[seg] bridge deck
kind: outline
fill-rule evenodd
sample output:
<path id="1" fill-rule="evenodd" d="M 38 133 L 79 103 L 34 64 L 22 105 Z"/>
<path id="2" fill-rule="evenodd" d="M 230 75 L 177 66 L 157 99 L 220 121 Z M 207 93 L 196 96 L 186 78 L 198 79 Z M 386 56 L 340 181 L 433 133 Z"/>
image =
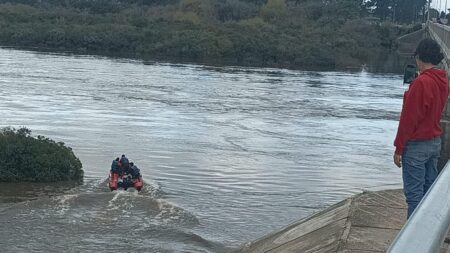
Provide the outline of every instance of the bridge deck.
<path id="1" fill-rule="evenodd" d="M 292 224 L 285 228 L 247 245 L 236 251 L 236 253 L 245 252 L 274 252 L 278 253 L 291 252 L 312 253 L 333 252 L 364 253 L 385 252 L 396 235 L 400 230 L 406 220 L 406 208 L 404 196 L 401 190 L 385 190 L 387 191 L 363 193 L 349 199 L 343 201 L 327 209 L 308 218 Z M 447 249 L 448 245 L 444 244 L 441 252 L 445 252 L 450 253 Z"/>

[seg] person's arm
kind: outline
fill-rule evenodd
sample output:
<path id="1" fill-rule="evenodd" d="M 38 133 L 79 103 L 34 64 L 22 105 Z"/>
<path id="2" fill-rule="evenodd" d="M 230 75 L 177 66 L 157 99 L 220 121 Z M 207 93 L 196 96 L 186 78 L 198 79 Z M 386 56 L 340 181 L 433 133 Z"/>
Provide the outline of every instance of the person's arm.
<path id="1" fill-rule="evenodd" d="M 423 94 L 424 90 L 423 83 L 417 79 L 411 84 L 410 89 L 405 97 L 402 111 L 395 141 L 394 142 L 395 150 L 395 154 L 402 156 L 404 148 L 406 144 L 413 134 L 417 127 L 419 120 L 425 116 L 426 110 L 426 106 L 424 103 L 424 98 Z"/>
<path id="2" fill-rule="evenodd" d="M 138 167 L 137 166 L 133 166 L 132 170 L 134 178 L 135 177 L 139 177 L 140 175 L 140 171 Z"/>

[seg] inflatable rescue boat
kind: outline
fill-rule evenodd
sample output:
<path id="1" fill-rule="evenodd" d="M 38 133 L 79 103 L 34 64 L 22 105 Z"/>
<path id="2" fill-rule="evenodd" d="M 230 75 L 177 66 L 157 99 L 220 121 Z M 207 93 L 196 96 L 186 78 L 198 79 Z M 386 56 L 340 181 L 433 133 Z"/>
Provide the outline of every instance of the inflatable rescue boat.
<path id="1" fill-rule="evenodd" d="M 129 188 L 134 188 L 138 191 L 142 190 L 143 184 L 142 176 L 141 176 L 134 178 L 129 174 L 124 174 L 120 175 L 120 174 L 115 172 L 111 172 L 109 176 L 109 181 L 108 185 L 111 191 L 122 189 L 126 191 Z"/>

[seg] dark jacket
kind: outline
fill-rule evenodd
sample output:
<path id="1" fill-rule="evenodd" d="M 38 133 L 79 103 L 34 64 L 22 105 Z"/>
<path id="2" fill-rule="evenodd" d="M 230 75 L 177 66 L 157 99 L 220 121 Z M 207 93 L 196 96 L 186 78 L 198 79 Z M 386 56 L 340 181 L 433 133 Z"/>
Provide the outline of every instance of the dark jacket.
<path id="1" fill-rule="evenodd" d="M 111 171 L 113 172 L 117 172 L 119 169 L 119 162 L 115 160 L 113 160 L 111 167 Z"/>
<path id="2" fill-rule="evenodd" d="M 135 165 L 134 164 L 131 168 L 131 175 L 134 177 L 138 177 L 140 176 L 140 172 L 139 168 Z"/>
<path id="3" fill-rule="evenodd" d="M 128 158 L 124 157 L 123 156 L 120 160 L 121 166 L 127 168 L 125 167 L 129 167 L 129 162 Z"/>

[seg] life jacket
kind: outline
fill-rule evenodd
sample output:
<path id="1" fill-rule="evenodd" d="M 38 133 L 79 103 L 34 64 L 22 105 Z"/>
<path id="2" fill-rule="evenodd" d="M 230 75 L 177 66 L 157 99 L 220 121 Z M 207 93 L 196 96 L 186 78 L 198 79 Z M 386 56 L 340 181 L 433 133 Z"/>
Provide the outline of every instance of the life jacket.
<path id="1" fill-rule="evenodd" d="M 131 168 L 131 170 L 132 176 L 137 177 L 135 176 L 140 176 L 140 172 L 139 168 L 135 165 L 134 164 Z"/>
<path id="2" fill-rule="evenodd" d="M 113 161 L 111 167 L 112 170 L 118 169 L 120 165 L 118 161 L 114 160 Z"/>
<path id="3" fill-rule="evenodd" d="M 121 165 L 127 167 L 129 166 L 129 162 L 128 158 L 124 157 L 123 156 L 120 160 Z"/>

